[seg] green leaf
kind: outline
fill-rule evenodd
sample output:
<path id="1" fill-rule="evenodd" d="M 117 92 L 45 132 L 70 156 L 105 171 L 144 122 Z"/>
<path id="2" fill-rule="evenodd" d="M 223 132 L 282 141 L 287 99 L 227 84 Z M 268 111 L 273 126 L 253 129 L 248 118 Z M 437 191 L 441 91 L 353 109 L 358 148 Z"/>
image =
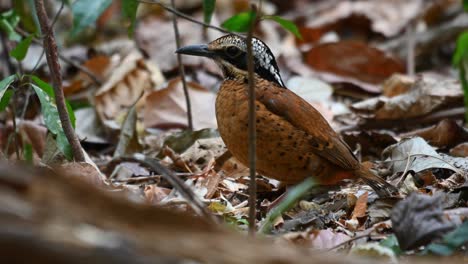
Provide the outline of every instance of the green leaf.
<path id="1" fill-rule="evenodd" d="M 255 19 L 255 12 L 249 11 L 247 12 L 242 12 L 231 17 L 222 23 L 221 26 L 227 29 L 228 30 L 236 32 L 247 32 L 250 28 Z"/>
<path id="2" fill-rule="evenodd" d="M 32 41 L 33 36 L 31 35 L 19 42 L 13 50 L 11 50 L 10 55 L 19 61 L 22 61 L 25 57 Z"/>
<path id="3" fill-rule="evenodd" d="M 468 0 L 464 0 L 463 3 L 464 10 L 468 12 Z"/>
<path id="4" fill-rule="evenodd" d="M 212 16 L 214 12 L 216 1 L 217 0 L 203 0 L 203 8 L 204 18 L 204 22 L 208 24 L 211 23 Z"/>
<path id="5" fill-rule="evenodd" d="M 33 158 L 33 154 L 32 145 L 28 143 L 24 143 L 23 152 L 23 157 L 26 162 L 30 164 L 32 164 Z"/>
<path id="6" fill-rule="evenodd" d="M 5 32 L 10 40 L 19 42 L 22 38 L 18 33 L 16 33 L 15 29 L 19 22 L 19 17 L 14 10 L 10 10 L 1 14 L 0 15 L 0 29 Z"/>
<path id="7" fill-rule="evenodd" d="M 397 239 L 395 235 L 393 234 L 381 241 L 380 242 L 379 244 L 384 247 L 391 249 L 396 256 L 401 255 L 403 252 L 400 247 Z"/>
<path id="8" fill-rule="evenodd" d="M 21 28 L 27 32 L 38 32 L 39 24 L 38 26 L 37 15 L 35 10 L 34 0 L 13 0 L 13 8 L 16 13 L 19 17 L 21 22 Z"/>
<path id="9" fill-rule="evenodd" d="M 78 0 L 73 3 L 72 7 L 73 21 L 73 29 L 71 33 L 72 36 L 75 36 L 87 27 L 95 23 L 98 17 L 109 7 L 113 0 Z"/>
<path id="10" fill-rule="evenodd" d="M 53 87 L 49 84 L 40 79 L 39 77 L 32 75 L 31 77 L 32 79 L 37 85 L 39 87 L 51 98 L 55 98 Z M 73 127 L 75 129 L 76 119 L 73 109 L 68 101 L 68 100 L 65 99 L 65 102 L 68 114 Z"/>
<path id="11" fill-rule="evenodd" d="M 288 190 L 285 196 L 278 205 L 271 209 L 269 213 L 266 216 L 262 223 L 258 233 L 265 234 L 269 233 L 273 227 L 273 222 L 283 213 L 289 209 L 312 188 L 318 184 L 310 177 L 309 177 L 293 188 Z"/>
<path id="12" fill-rule="evenodd" d="M 294 22 L 290 21 L 291 20 L 284 19 L 278 16 L 263 16 L 263 19 L 267 19 L 272 20 L 276 22 L 282 26 L 285 29 L 289 31 L 294 34 L 297 38 L 302 39 L 302 37 L 297 27 Z"/>
<path id="13" fill-rule="evenodd" d="M 44 120 L 45 125 L 52 134 L 56 135 L 57 145 L 60 150 L 68 159 L 72 158 L 71 148 L 67 139 L 65 136 L 61 123 L 58 112 L 57 108 L 51 97 L 42 89 L 34 84 L 31 84 L 33 88 L 39 99 Z"/>
<path id="14" fill-rule="evenodd" d="M 123 13 L 125 18 L 129 19 L 131 23 L 128 29 L 128 33 L 129 37 L 133 36 L 134 27 L 135 27 L 136 18 L 137 10 L 139 3 L 137 0 L 122 0 L 122 11 Z"/>
<path id="15" fill-rule="evenodd" d="M 3 97 L 3 96 L 7 90 L 7 89 L 11 84 L 11 83 L 15 81 L 17 77 L 16 75 L 12 75 L 7 77 L 1 81 L 0 82 L 0 99 L 4 98 Z"/>
<path id="16" fill-rule="evenodd" d="M 447 256 L 452 254 L 459 248 L 464 245 L 468 243 L 468 221 L 463 223 L 463 224 L 453 231 L 444 236 L 442 242 L 438 243 L 433 243 L 427 246 L 423 254 L 427 253 L 431 253 L 439 255 Z"/>
<path id="17" fill-rule="evenodd" d="M 456 43 L 456 49 L 452 59 L 453 65 L 456 67 L 460 67 L 460 65 L 462 61 L 465 56 L 468 56 L 468 31 L 466 31 L 459 35 L 459 36 Z"/>
<path id="18" fill-rule="evenodd" d="M 14 90 L 11 89 L 7 89 L 6 92 L 4 92 L 3 96 L 0 101 L 0 112 L 4 111 L 8 105 L 10 100 L 14 93 Z"/>

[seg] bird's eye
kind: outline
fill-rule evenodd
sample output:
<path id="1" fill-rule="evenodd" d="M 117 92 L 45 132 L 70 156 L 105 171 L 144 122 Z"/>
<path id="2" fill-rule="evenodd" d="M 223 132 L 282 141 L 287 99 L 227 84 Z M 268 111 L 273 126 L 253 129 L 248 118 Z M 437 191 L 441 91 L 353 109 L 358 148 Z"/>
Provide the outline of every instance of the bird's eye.
<path id="1" fill-rule="evenodd" d="M 225 50 L 226 54 L 231 57 L 233 58 L 238 56 L 241 52 L 242 51 L 238 48 L 234 46 L 228 46 Z"/>

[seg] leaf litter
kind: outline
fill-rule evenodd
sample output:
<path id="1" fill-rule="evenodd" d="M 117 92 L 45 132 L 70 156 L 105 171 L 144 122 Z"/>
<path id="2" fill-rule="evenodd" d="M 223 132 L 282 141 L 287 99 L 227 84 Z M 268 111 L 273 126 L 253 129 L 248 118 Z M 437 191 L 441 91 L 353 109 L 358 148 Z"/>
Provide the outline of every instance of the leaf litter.
<path id="1" fill-rule="evenodd" d="M 457 255 L 466 250 L 467 190 L 467 131 L 461 115 L 449 112 L 463 106 L 463 93 L 459 81 L 449 72 L 441 69 L 450 65 L 446 54 L 436 47 L 443 59 L 432 70 L 437 72 L 437 76 L 418 70 L 416 75 L 408 75 L 400 53 L 384 47 L 404 36 L 409 24 L 417 20 L 425 25 L 415 28 L 420 33 L 432 33 L 443 21 L 428 22 L 429 12 L 435 3 L 426 6 L 422 1 L 329 1 L 317 1 L 317 10 L 309 10 L 309 6 L 300 1 L 290 4 L 288 14 L 298 25 L 304 40 L 299 40 L 266 23 L 255 33 L 273 47 L 288 87 L 317 108 L 341 134 L 361 159 L 374 164 L 375 171 L 400 188 L 401 196 L 382 200 L 368 187 L 359 182 L 344 182 L 340 186 L 318 187 L 275 219 L 269 237 L 287 246 L 275 248 L 274 243 L 251 246 L 259 251 L 254 254 L 246 248 L 252 243 L 214 230 L 220 228 L 202 217 L 193 217 L 198 211 L 192 204 L 199 200 L 213 216 L 243 233 L 247 228 L 248 196 L 248 169 L 230 155 L 217 132 L 214 105 L 217 90 L 221 81 L 220 72 L 209 62 L 191 57 L 184 58 L 193 113 L 195 131 L 187 131 L 187 110 L 176 62 L 174 37 L 169 17 L 156 8 L 143 11 L 135 30 L 135 44 L 121 45 L 118 39 L 107 40 L 106 52 L 82 60 L 82 64 L 98 77 L 102 84 L 98 84 L 76 69 L 65 75 L 67 98 L 87 103 L 87 107 L 77 111 L 77 130 L 91 159 L 86 163 L 64 163 L 59 159 L 53 137 L 46 138 L 40 117 L 36 112 L 30 120 L 21 120 L 19 131 L 23 144 L 31 144 L 35 155 L 34 164 L 40 164 L 40 157 L 46 157 L 47 169 L 62 176 L 54 178 L 40 170 L 2 181 L 0 194 L 11 213 L 32 221 L 31 210 L 40 212 L 45 227 L 59 221 L 63 232 L 72 240 L 80 241 L 73 234 L 92 232 L 103 235 L 105 244 L 109 245 L 108 234 L 116 234 L 115 243 L 129 242 L 137 248 L 155 248 L 154 239 L 171 243 L 176 249 L 165 248 L 158 252 L 217 263 L 227 254 L 220 252 L 221 257 L 208 253 L 216 246 L 246 254 L 246 260 L 272 257 L 285 252 L 289 261 L 305 255 L 296 247 L 325 251 L 330 250 L 393 261 L 400 255 L 425 254 Z M 276 199 L 285 191 L 279 182 L 258 175 L 258 207 L 257 224 L 263 223 Z M 180 24 L 183 44 L 203 43 L 220 35 L 212 30 L 204 37 L 202 28 L 181 19 Z M 142 158 L 157 158 L 161 166 L 171 169 L 184 188 L 174 187 L 164 172 Z M 178 7 L 195 17 L 201 18 L 201 3 L 179 3 Z M 2 150 L 6 147 L 13 126 L 7 122 L 0 130 Z M 446 21 L 454 21 L 457 16 L 450 13 L 449 5 L 442 5 L 439 11 Z M 218 4 L 240 12 L 248 6 L 234 2 Z M 188 247 L 182 239 L 193 239 L 201 250 Z M 103 48 L 90 42 L 85 45 L 89 52 Z M 57 237 L 49 227 L 44 229 L 46 237 Z M 448 48 L 453 42 L 453 37 L 443 40 Z M 271 1 L 270 6 L 287 5 Z M 220 22 L 215 10 L 214 23 Z M 141 241 L 128 238 L 140 236 Z M 315 16 L 303 16 L 312 11 Z M 118 145 L 120 150 L 112 156 Z M 141 99 L 132 107 L 141 94 Z"/>

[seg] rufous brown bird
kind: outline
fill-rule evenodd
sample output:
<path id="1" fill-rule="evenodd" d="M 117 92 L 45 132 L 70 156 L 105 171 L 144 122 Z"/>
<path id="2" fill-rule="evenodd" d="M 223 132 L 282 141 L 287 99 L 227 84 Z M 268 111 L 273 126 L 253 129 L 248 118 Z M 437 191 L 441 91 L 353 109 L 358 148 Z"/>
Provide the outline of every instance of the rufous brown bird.
<path id="1" fill-rule="evenodd" d="M 257 38 L 252 38 L 252 44 L 255 74 L 257 150 L 257 171 L 265 176 L 276 179 L 288 185 L 297 183 L 308 177 L 313 177 L 319 184 L 328 185 L 336 184 L 343 179 L 360 178 L 373 188 L 379 196 L 388 196 L 397 192 L 396 188 L 374 174 L 360 163 L 349 147 L 331 127 L 321 114 L 312 106 L 300 97 L 286 88 L 283 82 L 274 56 L 268 46 Z M 213 41 L 206 45 L 193 45 L 180 48 L 175 52 L 183 54 L 208 57 L 214 60 L 222 70 L 224 78 L 216 99 L 216 115 L 219 132 L 228 149 L 243 164 L 248 165 L 248 91 L 247 50 L 246 39 L 237 35 L 227 35 Z"/>

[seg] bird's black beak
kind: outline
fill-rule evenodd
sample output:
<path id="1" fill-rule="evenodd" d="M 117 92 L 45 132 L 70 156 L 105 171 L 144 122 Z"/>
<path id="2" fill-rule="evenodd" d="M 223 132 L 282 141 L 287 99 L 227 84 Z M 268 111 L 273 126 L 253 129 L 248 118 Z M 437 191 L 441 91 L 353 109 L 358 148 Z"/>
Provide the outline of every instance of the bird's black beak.
<path id="1" fill-rule="evenodd" d="M 215 54 L 214 52 L 209 50 L 208 47 L 208 45 L 204 44 L 200 45 L 192 45 L 183 47 L 177 50 L 176 49 L 176 53 L 188 55 L 201 56 L 212 58 Z"/>

